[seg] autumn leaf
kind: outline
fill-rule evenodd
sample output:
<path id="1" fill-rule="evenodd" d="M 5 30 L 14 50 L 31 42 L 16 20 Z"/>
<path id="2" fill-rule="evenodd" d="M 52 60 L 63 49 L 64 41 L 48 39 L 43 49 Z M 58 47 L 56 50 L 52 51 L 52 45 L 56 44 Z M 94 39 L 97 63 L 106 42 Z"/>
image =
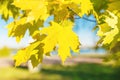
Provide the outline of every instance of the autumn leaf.
<path id="1" fill-rule="evenodd" d="M 23 9 L 21 10 L 25 10 L 28 11 L 27 22 L 30 22 L 35 20 L 36 22 L 38 19 L 45 20 L 46 20 L 49 15 L 48 13 L 47 15 L 47 6 L 46 8 L 47 2 L 44 1 L 46 0 L 23 0 L 25 1 L 21 0 L 16 0 L 13 2 L 13 6 L 14 5 L 17 7 Z M 23 4 L 24 4 L 24 5 L 23 6 Z"/>
<path id="2" fill-rule="evenodd" d="M 28 61 L 32 55 L 36 55 L 34 54 L 39 53 L 37 52 L 40 50 L 34 49 L 39 46 L 40 42 L 34 42 L 36 43 L 32 43 L 31 45 L 24 49 L 18 51 L 16 55 L 14 57 L 15 62 L 15 66 L 19 66 L 19 65 Z"/>
<path id="3" fill-rule="evenodd" d="M 59 24 L 55 22 L 51 22 L 51 26 L 46 28 L 43 28 L 40 32 L 40 34 L 46 34 L 47 36 L 46 38 L 41 41 L 44 45 L 43 47 L 44 49 L 44 54 L 45 54 L 54 50 L 55 47 L 58 47 L 58 54 L 62 60 L 63 64 L 64 62 L 66 59 L 66 58 L 71 56 L 70 51 L 71 50 L 76 51 L 74 52 L 78 52 L 79 50 L 79 44 L 80 46 L 79 41 L 77 35 L 72 31 L 73 23 L 69 21 L 64 21 L 63 23 L 65 24 Z"/>

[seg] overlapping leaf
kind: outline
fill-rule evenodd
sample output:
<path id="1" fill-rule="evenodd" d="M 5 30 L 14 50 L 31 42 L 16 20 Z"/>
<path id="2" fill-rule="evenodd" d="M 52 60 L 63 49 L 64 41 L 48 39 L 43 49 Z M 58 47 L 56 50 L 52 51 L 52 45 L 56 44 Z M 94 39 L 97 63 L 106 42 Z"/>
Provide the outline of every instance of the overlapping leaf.
<path id="1" fill-rule="evenodd" d="M 71 9 L 77 13 L 77 15 L 81 16 L 81 17 L 85 14 L 89 15 L 91 12 L 95 12 L 94 11 L 93 5 L 90 0 L 73 0 L 71 1 L 78 5 L 74 6 L 75 5 L 70 6 Z"/>
<path id="2" fill-rule="evenodd" d="M 19 12 L 19 8 L 18 8 L 11 4 L 13 1 L 14 0 L 0 0 L 0 14 L 1 14 L 3 19 L 7 21 L 9 18 L 10 17 L 17 18 L 18 17 L 20 13 Z"/>
<path id="3" fill-rule="evenodd" d="M 34 20 L 37 21 L 38 19 L 45 20 L 46 20 L 49 14 L 47 14 L 47 6 L 46 8 L 47 2 L 44 0 L 23 0 L 25 1 L 21 0 L 15 0 L 13 4 L 17 7 L 18 7 L 22 10 L 24 10 L 28 11 L 27 16 L 27 22 L 30 22 Z M 23 6 L 23 4 L 24 4 L 24 5 Z"/>
<path id="4" fill-rule="evenodd" d="M 26 48 L 22 50 L 21 51 L 20 49 L 14 57 L 15 63 L 16 66 L 20 66 L 19 65 L 28 61 L 32 55 L 36 55 L 34 54 L 38 53 L 39 50 L 34 48 L 38 47 L 40 44 L 40 42 L 36 42 L 34 43 L 33 43 L 29 46 Z"/>
<path id="5" fill-rule="evenodd" d="M 26 21 L 26 18 L 23 18 L 17 21 L 15 21 L 11 23 L 7 26 L 9 33 L 8 31 L 8 36 L 11 36 L 16 37 L 16 41 L 19 42 L 23 37 L 28 27 L 27 26 L 29 25 L 24 25 Z"/>

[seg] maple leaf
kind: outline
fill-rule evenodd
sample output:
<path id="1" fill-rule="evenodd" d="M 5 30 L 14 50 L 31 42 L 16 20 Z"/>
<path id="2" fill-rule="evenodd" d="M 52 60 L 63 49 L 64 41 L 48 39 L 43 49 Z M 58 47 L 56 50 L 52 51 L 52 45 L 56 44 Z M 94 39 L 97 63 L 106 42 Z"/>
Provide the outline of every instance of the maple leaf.
<path id="1" fill-rule="evenodd" d="M 87 15 L 91 13 L 91 11 L 94 11 L 93 5 L 90 0 L 72 0 L 72 3 L 73 1 L 76 5 L 77 3 L 77 8 L 72 9 L 78 14 L 78 15 L 82 17 L 84 14 L 88 14 Z M 75 6 L 71 6 L 71 8 L 73 7 Z"/>
<path id="2" fill-rule="evenodd" d="M 10 4 L 14 1 L 12 0 L 0 0 L 0 13 L 3 19 L 6 21 L 11 17 L 15 18 L 19 16 L 20 12 L 19 14 L 19 8 L 18 8 L 13 5 Z"/>
<path id="3" fill-rule="evenodd" d="M 65 24 L 59 24 L 55 22 L 51 22 L 51 26 L 46 28 L 43 28 L 40 32 L 40 34 L 46 34 L 47 36 L 46 38 L 41 41 L 41 43 L 42 43 L 45 45 L 43 46 L 44 50 L 44 54 L 48 53 L 54 50 L 55 47 L 58 47 L 58 54 L 62 60 L 62 63 L 65 63 L 63 62 L 67 59 L 66 58 L 71 56 L 70 51 L 71 50 L 76 51 L 74 52 L 78 52 L 79 50 L 79 41 L 77 36 L 72 30 L 73 23 L 69 21 L 64 21 L 63 23 Z"/>
<path id="4" fill-rule="evenodd" d="M 24 24 L 26 23 L 26 17 L 19 20 L 15 20 L 17 21 L 11 22 L 8 26 L 7 24 L 8 32 L 8 36 L 11 36 L 16 37 L 16 41 L 19 42 L 23 37 L 27 29 L 28 24 Z"/>
<path id="5" fill-rule="evenodd" d="M 16 41 L 19 42 L 20 42 L 20 41 L 24 36 L 27 30 L 29 30 L 29 34 L 32 36 L 34 32 L 35 31 L 40 29 L 38 28 L 42 26 L 41 23 L 42 25 L 43 21 L 39 20 L 36 22 L 34 22 L 34 25 L 33 25 L 29 23 L 28 24 L 26 20 L 28 19 L 25 17 L 21 18 L 20 20 L 16 20 L 7 25 L 8 30 L 8 34 L 9 38 L 10 36 L 15 37 L 16 37 Z"/>
<path id="6" fill-rule="evenodd" d="M 23 9 L 21 10 L 25 10 L 28 11 L 27 22 L 30 22 L 34 20 L 37 21 L 38 19 L 45 20 L 46 20 L 49 15 L 47 12 L 47 6 L 46 8 L 47 2 L 44 0 L 24 0 L 26 1 L 20 0 L 16 0 L 13 2 L 13 6 L 14 5 L 17 7 Z M 23 4 L 24 4 L 24 5 L 23 6 Z"/>
<path id="7" fill-rule="evenodd" d="M 34 49 L 40 45 L 40 41 L 37 42 L 35 42 L 31 44 L 31 45 L 24 49 L 18 51 L 16 55 L 14 57 L 15 62 L 15 66 L 19 66 L 19 65 L 28 61 L 32 55 L 36 55 L 34 54 L 38 53 L 39 50 L 38 49 Z"/>

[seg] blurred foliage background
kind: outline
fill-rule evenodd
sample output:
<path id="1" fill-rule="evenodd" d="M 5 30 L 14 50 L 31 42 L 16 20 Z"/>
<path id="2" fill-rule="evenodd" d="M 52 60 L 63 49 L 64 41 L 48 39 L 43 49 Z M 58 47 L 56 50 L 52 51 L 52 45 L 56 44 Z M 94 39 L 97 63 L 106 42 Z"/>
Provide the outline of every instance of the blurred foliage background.
<path id="1" fill-rule="evenodd" d="M 5 57 L 10 56 L 11 52 L 11 49 L 7 47 L 4 47 L 0 49 L 0 57 Z"/>

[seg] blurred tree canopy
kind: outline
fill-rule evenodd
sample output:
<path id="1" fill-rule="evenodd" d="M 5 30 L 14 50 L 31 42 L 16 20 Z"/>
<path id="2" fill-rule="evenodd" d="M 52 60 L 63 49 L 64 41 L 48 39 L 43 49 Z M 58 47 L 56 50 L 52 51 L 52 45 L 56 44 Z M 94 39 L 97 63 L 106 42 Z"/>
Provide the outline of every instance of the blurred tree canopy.
<path id="1" fill-rule="evenodd" d="M 4 47 L 0 49 L 0 57 L 3 57 L 10 56 L 11 51 L 12 50 L 6 47 Z"/>

